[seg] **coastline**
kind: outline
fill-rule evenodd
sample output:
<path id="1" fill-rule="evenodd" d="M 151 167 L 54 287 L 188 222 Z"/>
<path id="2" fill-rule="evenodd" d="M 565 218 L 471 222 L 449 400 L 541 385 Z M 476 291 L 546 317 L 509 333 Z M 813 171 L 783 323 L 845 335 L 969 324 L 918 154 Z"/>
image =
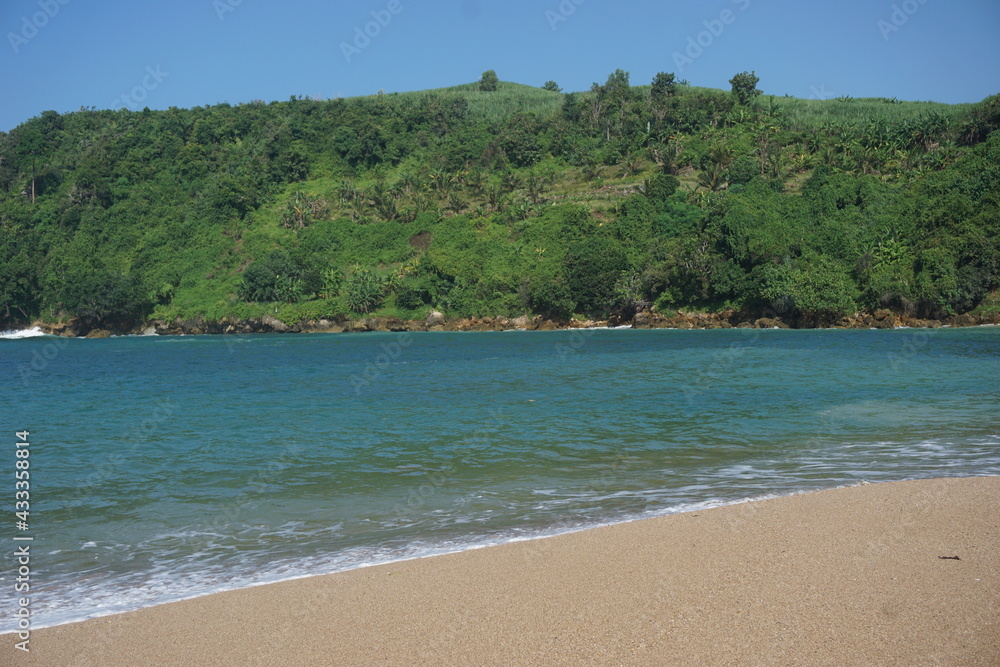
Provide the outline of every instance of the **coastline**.
<path id="1" fill-rule="evenodd" d="M 149 321 L 135 327 L 115 328 L 93 327 L 77 319 L 55 322 L 33 321 L 27 327 L 39 329 L 46 334 L 67 337 L 105 338 L 114 335 L 243 335 L 263 333 L 348 333 L 381 332 L 411 333 L 428 331 L 473 332 L 521 330 L 540 331 L 614 328 L 689 330 L 743 328 L 770 329 L 882 329 L 962 327 L 1000 325 L 1000 313 L 982 316 L 970 314 L 953 315 L 942 319 L 922 319 L 886 310 L 864 311 L 838 318 L 822 317 L 787 317 L 774 312 L 752 313 L 730 310 L 710 313 L 678 311 L 669 316 L 644 310 L 627 319 L 595 320 L 552 320 L 541 316 L 448 318 L 435 310 L 423 320 L 404 320 L 382 317 L 340 318 L 332 320 L 307 320 L 289 324 L 271 316 L 254 319 L 208 321 L 203 318 Z"/>
<path id="2" fill-rule="evenodd" d="M 254 587 L 31 632 L 31 654 L 13 650 L 15 635 L 0 636 L 5 664 L 684 664 L 758 663 L 835 664 L 871 662 L 994 664 L 1000 659 L 1000 517 L 1000 477 L 891 482 L 839 488 L 634 521 L 538 539 Z"/>

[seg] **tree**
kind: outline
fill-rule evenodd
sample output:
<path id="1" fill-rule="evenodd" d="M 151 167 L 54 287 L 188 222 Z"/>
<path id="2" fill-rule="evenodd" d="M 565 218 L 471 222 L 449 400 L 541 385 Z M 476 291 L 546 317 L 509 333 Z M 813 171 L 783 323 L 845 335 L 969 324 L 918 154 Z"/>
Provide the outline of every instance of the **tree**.
<path id="1" fill-rule="evenodd" d="M 729 81 L 732 87 L 733 94 L 741 105 L 749 105 L 762 91 L 758 90 L 756 86 L 759 80 L 754 71 L 748 73 L 747 71 L 737 74 Z"/>
<path id="2" fill-rule="evenodd" d="M 0 301 L 0 328 L 5 328 L 8 323 L 18 319 L 25 321 L 30 321 L 30 313 L 36 309 L 41 290 L 39 283 L 40 270 L 43 256 L 38 250 L 39 232 L 5 220 L 0 225 Z"/>
<path id="3" fill-rule="evenodd" d="M 660 174 L 654 174 L 645 181 L 643 190 L 647 198 L 656 205 L 662 205 L 675 193 L 679 186 L 679 180 L 672 175 Z"/>
<path id="4" fill-rule="evenodd" d="M 497 91 L 499 84 L 498 76 L 494 70 L 488 70 L 482 74 L 482 77 L 479 83 L 479 90 L 485 92 L 493 92 Z"/>
<path id="5" fill-rule="evenodd" d="M 336 298 L 340 291 L 343 276 L 340 270 L 334 267 L 329 267 L 321 271 L 321 278 L 322 284 L 319 296 L 324 299 L 329 299 Z"/>
<path id="6" fill-rule="evenodd" d="M 573 92 L 566 94 L 563 98 L 563 102 L 561 112 L 563 119 L 570 123 L 578 123 L 582 114 L 582 100 Z"/>
<path id="7" fill-rule="evenodd" d="M 556 82 L 552 80 L 548 80 L 542 87 L 542 89 L 558 93 L 562 92 L 562 88 L 558 86 Z"/>
<path id="8" fill-rule="evenodd" d="M 291 229 L 299 229 L 304 228 L 326 213 L 327 205 L 325 199 L 298 190 L 290 197 L 282 214 L 281 221 L 283 227 Z"/>
<path id="9" fill-rule="evenodd" d="M 147 312 L 150 305 L 145 297 L 139 277 L 102 265 L 92 265 L 85 262 L 73 261 L 64 264 L 64 271 L 60 277 L 55 293 L 56 298 L 64 311 L 81 319 L 91 326 L 98 327 L 109 323 L 130 324 Z"/>
<path id="10" fill-rule="evenodd" d="M 565 272 L 568 287 L 578 309 L 587 314 L 599 314 L 605 311 L 613 302 L 616 281 L 629 266 L 625 250 L 620 240 L 603 236 L 590 236 L 583 241 L 572 245 L 568 250 L 565 260 Z"/>
<path id="11" fill-rule="evenodd" d="M 518 167 L 530 167 L 543 157 L 536 120 L 533 116 L 516 112 L 499 129 L 499 135 L 496 141 L 496 146 L 502 150 L 509 162 Z"/>
<path id="12" fill-rule="evenodd" d="M 606 141 L 610 141 L 613 135 L 619 135 L 623 128 L 625 114 L 632 96 L 629 73 L 617 68 L 614 73 L 610 74 L 605 84 L 601 85 L 595 82 L 591 89 L 594 94 L 590 102 L 591 119 L 596 127 L 603 130 Z"/>
<path id="13" fill-rule="evenodd" d="M 655 75 L 651 85 L 650 96 L 650 109 L 656 121 L 656 125 L 658 129 L 662 126 L 664 121 L 667 116 L 672 105 L 677 86 L 674 73 L 669 73 L 660 72 Z"/>
<path id="14" fill-rule="evenodd" d="M 794 263 L 766 264 L 757 267 L 759 297 L 780 312 L 791 310 L 807 316 L 827 315 L 840 316 L 856 311 L 859 291 L 845 268 L 827 257 L 811 256 Z"/>
<path id="15" fill-rule="evenodd" d="M 652 82 L 650 92 L 652 105 L 654 109 L 663 107 L 675 93 L 677 84 L 675 80 L 675 74 L 671 73 L 658 72 L 655 76 Z"/>
<path id="16" fill-rule="evenodd" d="M 568 284 L 564 270 L 559 264 L 549 261 L 541 261 L 538 267 L 534 268 L 524 277 L 520 291 L 521 300 L 528 309 L 551 319 L 566 319 L 572 314 L 576 304 L 573 293 Z"/>
<path id="17" fill-rule="evenodd" d="M 275 250 L 263 260 L 259 260 L 248 266 L 244 272 L 242 283 L 239 290 L 239 296 L 242 300 L 250 302 L 296 302 L 302 295 L 301 269 L 282 250 Z"/>

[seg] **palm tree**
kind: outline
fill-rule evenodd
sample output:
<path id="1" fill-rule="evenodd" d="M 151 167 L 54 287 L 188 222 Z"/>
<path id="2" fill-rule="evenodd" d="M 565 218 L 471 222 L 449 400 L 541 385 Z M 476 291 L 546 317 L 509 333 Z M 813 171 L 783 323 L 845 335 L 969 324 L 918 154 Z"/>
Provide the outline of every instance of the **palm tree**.
<path id="1" fill-rule="evenodd" d="M 501 212 L 507 201 L 507 195 L 502 191 L 501 187 L 495 184 L 490 184 L 485 189 L 485 195 L 489 204 L 495 212 Z"/>
<path id="2" fill-rule="evenodd" d="M 447 210 L 456 215 L 461 214 L 465 207 L 465 203 L 456 192 L 451 192 L 447 204 Z"/>
<path id="3" fill-rule="evenodd" d="M 595 161 L 587 161 L 582 167 L 582 174 L 587 181 L 593 181 L 600 177 L 604 167 Z"/>
<path id="4" fill-rule="evenodd" d="M 642 162 L 639 156 L 635 155 L 629 155 L 621 163 L 623 177 L 631 177 L 636 175 L 641 169 Z"/>
<path id="5" fill-rule="evenodd" d="M 402 172 L 400 175 L 400 182 L 407 194 L 411 194 L 419 189 L 419 182 L 420 178 L 419 175 L 408 170 Z"/>
<path id="6" fill-rule="evenodd" d="M 782 178 L 785 170 L 786 162 L 787 162 L 785 152 L 779 148 L 774 148 L 766 158 L 766 171 L 765 175 L 769 178 L 774 179 L 778 179 Z"/>
<path id="7" fill-rule="evenodd" d="M 508 192 L 512 192 L 521 186 L 521 180 L 517 173 L 512 170 L 508 170 L 501 176 L 503 187 Z"/>
<path id="8" fill-rule="evenodd" d="M 397 200 L 401 198 L 405 192 L 405 186 L 401 180 L 398 180 L 389 187 L 389 191 L 393 198 L 393 199 Z"/>
<path id="9" fill-rule="evenodd" d="M 516 220 L 526 220 L 531 211 L 531 205 L 527 202 L 523 201 L 512 206 L 510 210 Z"/>
<path id="10" fill-rule="evenodd" d="M 486 182 L 486 177 L 483 171 L 477 168 L 473 168 L 465 177 L 465 183 L 467 187 L 469 187 L 476 196 L 481 196 Z"/>
<path id="11" fill-rule="evenodd" d="M 347 205 L 356 200 L 358 196 L 358 191 L 353 182 L 348 179 L 343 179 L 337 188 L 337 192 L 341 205 Z"/>
<path id="12" fill-rule="evenodd" d="M 533 170 L 529 172 L 525 181 L 529 198 L 534 205 L 538 205 L 544 190 L 543 179 Z"/>
<path id="13" fill-rule="evenodd" d="M 721 162 L 713 162 L 707 166 L 705 170 L 698 176 L 698 185 L 714 192 L 720 189 L 724 182 L 725 168 Z"/>
<path id="14" fill-rule="evenodd" d="M 394 220 L 398 214 L 395 203 L 395 197 L 390 187 L 387 186 L 384 181 L 378 181 L 369 189 L 369 194 L 372 204 L 380 216 L 387 220 Z"/>
<path id="15" fill-rule="evenodd" d="M 368 200 L 365 192 L 362 188 L 356 191 L 356 196 L 351 200 L 352 212 L 352 220 L 359 221 L 367 215 L 368 209 Z"/>

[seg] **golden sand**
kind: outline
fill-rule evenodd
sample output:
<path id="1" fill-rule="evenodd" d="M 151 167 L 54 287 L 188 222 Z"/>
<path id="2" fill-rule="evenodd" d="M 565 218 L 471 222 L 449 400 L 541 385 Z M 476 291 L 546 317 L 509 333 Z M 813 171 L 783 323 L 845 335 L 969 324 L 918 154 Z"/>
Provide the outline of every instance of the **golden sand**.
<path id="1" fill-rule="evenodd" d="M 704 665 L 719 664 L 772 665 L 1000 665 L 1000 477 L 948 479 L 864 485 L 651 519 L 548 538 L 250 588 L 32 632 L 29 654 L 14 650 L 15 635 L 0 636 L 0 665 Z"/>

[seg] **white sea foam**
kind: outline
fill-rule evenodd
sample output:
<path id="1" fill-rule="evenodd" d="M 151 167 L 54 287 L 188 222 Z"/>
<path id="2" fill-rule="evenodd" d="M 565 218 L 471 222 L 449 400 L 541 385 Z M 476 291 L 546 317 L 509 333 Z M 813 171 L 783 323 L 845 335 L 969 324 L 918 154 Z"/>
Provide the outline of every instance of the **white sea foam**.
<path id="1" fill-rule="evenodd" d="M 807 480 L 790 484 L 780 491 L 768 490 L 730 495 L 715 495 L 706 484 L 684 488 L 689 492 L 698 489 L 701 500 L 679 500 L 677 488 L 654 488 L 606 494 L 569 493 L 549 503 L 579 507 L 590 502 L 626 497 L 648 497 L 651 508 L 609 516 L 601 512 L 579 511 L 577 519 L 562 520 L 556 525 L 529 527 L 508 527 L 488 534 L 403 540 L 375 545 L 358 545 L 332 550 L 322 550 L 307 557 L 290 557 L 286 553 L 270 560 L 258 550 L 241 549 L 251 542 L 290 543 L 302 537 L 316 538 L 320 533 L 336 536 L 343 534 L 343 522 L 323 527 L 310 526 L 301 521 L 289 521 L 277 526 L 250 526 L 233 534 L 201 530 L 168 531 L 138 543 L 126 544 L 83 542 L 80 548 L 104 550 L 120 554 L 141 552 L 147 563 L 143 570 L 130 573 L 78 572 L 75 577 L 50 581 L 43 608 L 37 608 L 34 627 L 40 628 L 104 616 L 225 591 L 324 574 L 566 534 L 597 527 L 674 514 L 704 510 L 798 494 L 828 488 L 840 488 L 875 481 L 892 481 L 902 478 L 896 474 L 884 480 L 879 474 L 854 474 L 842 470 L 839 483 L 825 484 Z M 440 518 L 451 525 L 473 523 L 492 510 Z M 914 445 L 915 455 L 940 446 L 942 442 L 928 441 Z M 731 466 L 719 471 L 725 476 L 739 475 L 745 467 Z M 204 541 L 199 549 L 184 549 L 184 544 L 193 539 Z M 671 496 L 676 499 L 656 507 L 655 499 Z M 990 437 L 983 445 L 997 445 L 997 437 Z M 0 632 L 11 630 L 0 619 Z M 935 476 L 940 476 L 941 466 L 937 467 Z"/>
<path id="2" fill-rule="evenodd" d="M 227 590 L 510 542 L 536 539 L 610 524 L 845 485 L 943 476 L 1000 475 L 1000 436 L 979 434 L 993 427 L 991 404 L 962 408 L 972 394 L 990 396 L 993 376 L 972 374 L 972 385 L 957 382 L 939 402 L 939 376 L 928 377 L 935 387 L 886 399 L 887 392 L 834 391 L 829 397 L 803 406 L 796 400 L 744 425 L 728 426 L 732 405 L 705 401 L 693 407 L 707 426 L 679 428 L 674 416 L 651 400 L 633 406 L 628 436 L 606 433 L 606 400 L 571 393 L 573 427 L 563 431 L 539 425 L 550 416 L 539 409 L 534 383 L 524 382 L 521 359 L 491 389 L 517 389 L 497 399 L 508 416 L 487 421 L 482 410 L 461 412 L 461 401 L 444 407 L 438 393 L 418 418 L 411 416 L 413 392 L 400 392 L 398 407 L 381 396 L 357 433 L 333 419 L 337 411 L 305 408 L 294 413 L 294 427 L 280 437 L 302 450 L 282 449 L 276 466 L 257 476 L 261 456 L 230 457 L 229 438 L 240 453 L 261 435 L 260 453 L 275 435 L 255 427 L 208 439 L 206 447 L 192 448 L 183 434 L 174 452 L 162 428 L 148 434 L 151 445 L 118 463 L 101 465 L 87 496 L 71 494 L 87 471 L 91 445 L 66 467 L 64 478 L 48 473 L 74 499 L 65 509 L 83 507 L 94 520 L 46 544 L 45 593 L 33 607 L 36 629 Z M 255 381 L 270 351 L 295 344 L 269 337 L 232 338 L 248 352 L 268 347 L 264 356 L 231 357 L 217 338 L 191 337 L 148 340 L 158 359 L 167 356 L 161 343 L 183 343 L 196 349 L 174 353 L 203 361 L 222 359 L 217 374 Z M 152 477 L 159 465 L 173 481 L 179 453 L 199 478 L 145 493 L 133 481 Z M 458 466 L 446 447 L 477 427 L 496 434 L 491 447 L 477 448 Z M 358 364 L 341 351 L 324 357 L 323 374 L 302 371 L 308 387 L 324 387 L 335 369 Z M 165 386 L 188 420 L 209 390 L 200 388 L 186 401 L 177 382 Z M 227 427 L 216 417 L 229 403 L 222 396 L 192 424 Z M 686 366 L 664 365 L 655 386 L 638 389 L 659 396 L 662 382 Z M 628 366 L 595 355 L 597 373 Z M 501 368 L 504 355 L 485 354 L 481 360 L 491 369 Z M 0 571 L 0 607 L 13 590 Z M 437 390 L 440 367 L 428 366 L 427 383 Z M 553 377 L 592 377 L 586 367 Z M 90 401 L 72 406 L 74 418 L 92 407 Z M 552 349 L 543 344 L 537 357 L 550 359 Z M 325 415 L 318 422 L 301 421 L 312 412 Z M 375 351 L 357 353 L 362 367 Z M 127 405 L 130 397 L 108 399 L 104 402 Z M 535 405 L 524 414 L 509 406 Z M 774 366 L 770 355 L 752 359 Z M 721 442 L 716 434 L 724 430 L 734 432 Z M 286 421 L 287 406 L 274 423 Z M 115 413 L 92 419 L 117 420 Z M 805 424 L 786 432 L 784 424 Z M 0 616 L 0 631 L 11 621 Z M 882 397 L 868 402 L 853 396 Z M 683 347 L 682 355 L 702 353 Z"/>
<path id="3" fill-rule="evenodd" d="M 34 328 L 23 330 L 15 330 L 0 332 L 0 339 L 19 339 L 46 336 L 46 334 L 38 327 L 32 327 Z"/>
<path id="4" fill-rule="evenodd" d="M 147 570 L 113 578 L 106 575 L 78 576 L 68 581 L 52 582 L 43 608 L 36 609 L 34 628 L 44 628 L 222 592 L 319 575 L 442 555 L 506 544 L 540 539 L 648 518 L 701 510 L 807 492 L 797 490 L 784 493 L 771 493 L 727 499 L 715 498 L 698 502 L 684 502 L 661 508 L 608 520 L 595 519 L 563 522 L 556 526 L 533 528 L 509 528 L 488 536 L 426 541 L 417 540 L 397 545 L 358 546 L 298 559 L 283 558 L 262 567 L 257 553 L 243 552 L 223 559 L 219 554 L 195 553 L 183 556 L 168 549 L 154 558 Z M 110 544 L 100 545 L 106 549 L 124 553 L 137 545 Z M 276 531 L 287 537 L 293 537 L 297 522 L 290 522 Z M 159 538 L 168 541 L 181 535 L 172 533 Z M 0 621 L 0 633 L 13 629 Z M 82 547 L 98 547 L 95 542 L 86 542 Z M 336 532 L 342 527 L 337 525 L 324 529 Z M 214 544 L 216 551 L 224 545 Z"/>

